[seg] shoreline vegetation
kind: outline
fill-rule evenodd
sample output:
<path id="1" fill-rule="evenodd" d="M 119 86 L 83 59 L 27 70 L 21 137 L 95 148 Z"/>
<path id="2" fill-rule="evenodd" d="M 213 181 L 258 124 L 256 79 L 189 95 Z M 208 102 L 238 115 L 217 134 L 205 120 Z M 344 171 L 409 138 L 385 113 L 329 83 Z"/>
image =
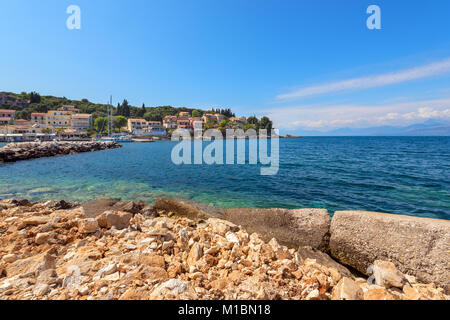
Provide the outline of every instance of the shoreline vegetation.
<path id="1" fill-rule="evenodd" d="M 13 199 L 0 201 L 0 299 L 128 300 L 153 299 L 227 299 L 370 300 L 414 300 L 425 299 L 448 300 L 448 250 L 450 230 L 450 221 L 363 212 L 336 212 L 332 220 L 324 209 L 299 209 L 295 210 L 275 209 L 221 209 L 188 201 L 158 198 L 153 206 L 142 202 L 123 202 L 111 200 L 99 200 L 81 205 L 64 201 L 32 203 L 26 200 Z M 370 263 L 370 272 L 360 268 Z M 351 230 L 345 227 L 351 221 Z"/>

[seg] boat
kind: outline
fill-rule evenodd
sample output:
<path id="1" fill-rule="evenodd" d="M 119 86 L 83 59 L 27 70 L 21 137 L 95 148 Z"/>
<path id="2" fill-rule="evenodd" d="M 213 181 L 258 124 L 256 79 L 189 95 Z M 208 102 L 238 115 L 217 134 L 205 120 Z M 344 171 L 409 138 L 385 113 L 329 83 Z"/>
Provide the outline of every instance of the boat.
<path id="1" fill-rule="evenodd" d="M 128 143 L 135 142 L 128 136 L 111 136 L 113 137 L 108 136 L 106 137 L 104 137 L 96 139 L 97 141 L 101 141 L 108 142 L 106 141 L 121 143 Z"/>
<path id="2" fill-rule="evenodd" d="M 131 138 L 130 136 L 124 135 L 114 135 L 113 132 L 113 112 L 112 101 L 112 97 L 111 95 L 109 103 L 107 104 L 107 108 L 105 116 L 105 119 L 108 120 L 107 126 L 108 136 L 103 137 L 99 137 L 99 135 L 103 130 L 105 124 L 103 120 L 103 122 L 100 127 L 97 133 L 97 137 L 94 139 L 97 141 L 110 142 L 125 143 L 129 143 L 134 142 Z"/>
<path id="3" fill-rule="evenodd" d="M 150 137 L 151 138 L 145 137 L 136 137 L 132 138 L 132 141 L 135 142 L 146 143 L 155 142 L 155 140 Z"/>

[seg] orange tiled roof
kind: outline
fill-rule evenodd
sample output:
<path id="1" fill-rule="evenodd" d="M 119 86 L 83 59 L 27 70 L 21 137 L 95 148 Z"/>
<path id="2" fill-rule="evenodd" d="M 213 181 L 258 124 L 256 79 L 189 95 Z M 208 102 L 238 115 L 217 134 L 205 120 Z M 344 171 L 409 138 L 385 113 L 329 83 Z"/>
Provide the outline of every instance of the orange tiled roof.
<path id="1" fill-rule="evenodd" d="M 16 111 L 15 110 L 1 109 L 0 108 L 0 113 L 7 114 L 14 114 Z"/>

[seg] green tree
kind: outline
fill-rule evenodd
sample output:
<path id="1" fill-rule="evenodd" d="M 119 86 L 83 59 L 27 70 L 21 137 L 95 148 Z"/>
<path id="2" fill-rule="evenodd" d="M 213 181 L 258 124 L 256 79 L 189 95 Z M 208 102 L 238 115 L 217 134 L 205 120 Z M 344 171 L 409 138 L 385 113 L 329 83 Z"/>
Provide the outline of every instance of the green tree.
<path id="1" fill-rule="evenodd" d="M 200 111 L 198 110 L 193 110 L 192 113 L 192 117 L 197 118 L 201 117 L 202 115 Z"/>
<path id="2" fill-rule="evenodd" d="M 106 131 L 107 126 L 105 120 L 107 119 L 104 117 L 97 117 L 94 121 L 94 128 L 95 128 L 97 132 L 102 133 Z"/>
<path id="3" fill-rule="evenodd" d="M 254 116 L 250 116 L 247 120 L 248 123 L 250 124 L 257 125 L 259 122 L 258 118 Z"/>
<path id="4" fill-rule="evenodd" d="M 41 96 L 37 93 L 33 91 L 34 92 L 30 92 L 29 97 L 30 103 L 40 103 L 41 101 Z"/>
<path id="5" fill-rule="evenodd" d="M 128 119 L 122 116 L 116 116 L 114 117 L 113 118 L 113 126 L 115 130 L 116 128 L 118 133 L 119 132 L 121 128 L 127 126 L 128 121 L 126 120 Z"/>
<path id="6" fill-rule="evenodd" d="M 272 129 L 273 124 L 272 122 L 268 117 L 264 116 L 265 117 L 262 117 L 259 123 L 259 129 L 266 129 L 269 134 Z"/>
<path id="7" fill-rule="evenodd" d="M 246 130 L 251 129 L 257 130 L 257 126 L 254 124 L 249 123 L 245 123 L 244 125 L 243 123 L 243 127 L 242 125 L 244 131 L 248 131 Z"/>
<path id="8" fill-rule="evenodd" d="M 121 106 L 122 110 L 122 114 L 119 115 L 121 115 L 128 118 L 129 116 L 130 118 L 130 107 L 127 100 L 125 98 Z"/>

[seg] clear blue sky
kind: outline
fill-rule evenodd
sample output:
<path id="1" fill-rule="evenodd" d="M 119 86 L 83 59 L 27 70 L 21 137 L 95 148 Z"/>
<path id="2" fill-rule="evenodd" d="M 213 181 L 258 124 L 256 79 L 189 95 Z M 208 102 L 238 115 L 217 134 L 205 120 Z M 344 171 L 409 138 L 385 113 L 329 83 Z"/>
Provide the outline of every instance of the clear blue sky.
<path id="1" fill-rule="evenodd" d="M 450 0 L 421 1 L 391 0 L 252 1 L 244 0 L 211 1 L 87 0 L 2 0 L 0 4 L 0 91 L 37 91 L 44 95 L 64 96 L 75 99 L 87 98 L 95 102 L 105 102 L 111 93 L 116 103 L 126 98 L 131 104 L 140 106 L 144 101 L 147 106 L 166 105 L 197 107 L 230 107 L 239 115 L 266 114 L 272 117 L 281 128 L 294 131 L 301 128 L 322 129 L 344 126 L 365 126 L 381 124 L 405 124 L 431 118 L 450 118 Z M 372 4 L 380 5 L 382 30 L 369 30 L 366 26 L 366 8 Z M 67 30 L 66 25 L 66 8 L 73 3 L 81 8 L 81 30 Z"/>

